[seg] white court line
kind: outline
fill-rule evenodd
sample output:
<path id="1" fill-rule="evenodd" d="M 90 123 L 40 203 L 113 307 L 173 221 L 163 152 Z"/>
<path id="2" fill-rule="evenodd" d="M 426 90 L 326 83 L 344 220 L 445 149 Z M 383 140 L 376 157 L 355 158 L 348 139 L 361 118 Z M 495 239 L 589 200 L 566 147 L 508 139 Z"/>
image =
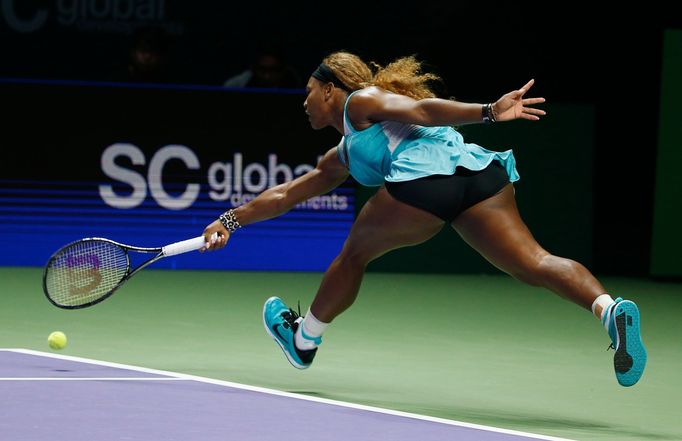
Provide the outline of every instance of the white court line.
<path id="1" fill-rule="evenodd" d="M 182 378 L 172 377 L 12 377 L 0 377 L 0 381 L 188 381 Z"/>
<path id="2" fill-rule="evenodd" d="M 130 370 L 152 374 L 173 377 L 180 380 L 188 380 L 262 393 L 349 408 L 432 422 L 455 426 L 511 435 L 522 436 L 535 439 L 551 441 L 576 441 L 569 439 L 536 434 L 475 424 L 405 412 L 358 404 L 286 392 L 254 386 L 197 376 L 173 372 L 122 364 L 64 355 L 43 352 L 25 349 L 10 348 L 4 349 L 0 347 L 0 351 L 6 351 L 84 363 L 115 368 Z"/>

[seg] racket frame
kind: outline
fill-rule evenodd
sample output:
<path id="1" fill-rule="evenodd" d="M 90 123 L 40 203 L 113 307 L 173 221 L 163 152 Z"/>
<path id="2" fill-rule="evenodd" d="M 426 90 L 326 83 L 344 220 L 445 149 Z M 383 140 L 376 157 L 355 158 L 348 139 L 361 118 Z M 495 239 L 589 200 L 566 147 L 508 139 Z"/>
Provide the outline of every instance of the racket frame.
<path id="1" fill-rule="evenodd" d="M 64 309 L 79 309 L 92 306 L 103 301 L 108 298 L 129 279 L 139 271 L 151 264 L 164 257 L 163 247 L 139 247 L 123 244 L 106 238 L 96 237 L 89 237 L 80 239 L 67 244 L 58 249 L 50 258 L 46 264 L 43 273 L 43 291 L 48 300 L 55 306 Z M 83 304 L 73 305 L 65 305 L 57 303 L 50 295 L 47 286 L 47 276 L 51 263 L 60 256 L 63 251 L 77 244 L 87 242 L 94 242 L 92 241 L 106 242 L 119 247 L 124 251 L 127 263 L 125 274 L 121 279 L 111 290 L 91 301 Z M 145 261 L 131 271 L 131 265 L 129 251 L 145 253 L 157 253 L 157 255 Z"/>

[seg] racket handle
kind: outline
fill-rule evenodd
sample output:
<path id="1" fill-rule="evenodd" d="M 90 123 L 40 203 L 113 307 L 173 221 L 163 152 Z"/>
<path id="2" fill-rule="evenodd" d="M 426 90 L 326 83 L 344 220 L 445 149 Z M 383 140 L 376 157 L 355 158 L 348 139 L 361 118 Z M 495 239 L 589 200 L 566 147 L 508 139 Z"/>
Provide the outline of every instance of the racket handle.
<path id="1" fill-rule="evenodd" d="M 163 247 L 162 250 L 164 256 L 171 256 L 180 254 L 192 251 L 197 250 L 203 247 L 206 243 L 203 236 L 200 236 L 195 238 L 182 241 L 170 244 Z"/>

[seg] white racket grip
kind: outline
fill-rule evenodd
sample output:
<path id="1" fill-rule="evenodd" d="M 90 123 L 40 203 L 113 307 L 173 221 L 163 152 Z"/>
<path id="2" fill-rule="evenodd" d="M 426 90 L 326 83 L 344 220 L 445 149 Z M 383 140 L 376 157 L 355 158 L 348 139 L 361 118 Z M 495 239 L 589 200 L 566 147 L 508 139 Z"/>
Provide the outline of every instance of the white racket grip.
<path id="1" fill-rule="evenodd" d="M 182 241 L 170 244 L 163 247 L 162 250 L 164 256 L 171 256 L 180 254 L 192 251 L 197 250 L 203 247 L 206 243 L 203 236 L 200 236 L 195 238 Z"/>

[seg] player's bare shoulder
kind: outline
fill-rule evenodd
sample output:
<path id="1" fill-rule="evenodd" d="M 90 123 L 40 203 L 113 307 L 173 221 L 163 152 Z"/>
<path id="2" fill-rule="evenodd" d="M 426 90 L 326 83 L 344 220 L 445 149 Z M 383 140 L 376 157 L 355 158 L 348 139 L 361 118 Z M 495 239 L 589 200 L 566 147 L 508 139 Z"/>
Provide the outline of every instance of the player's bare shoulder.
<path id="1" fill-rule="evenodd" d="M 374 102 L 380 101 L 391 93 L 377 86 L 370 86 L 354 92 L 351 102 L 354 102 L 362 104 L 370 104 Z"/>
<path id="2" fill-rule="evenodd" d="M 384 90 L 376 86 L 372 86 L 359 90 L 354 93 L 348 104 L 347 113 L 354 127 L 360 131 L 375 122 L 369 117 L 378 109 L 382 107 L 388 93 Z"/>

